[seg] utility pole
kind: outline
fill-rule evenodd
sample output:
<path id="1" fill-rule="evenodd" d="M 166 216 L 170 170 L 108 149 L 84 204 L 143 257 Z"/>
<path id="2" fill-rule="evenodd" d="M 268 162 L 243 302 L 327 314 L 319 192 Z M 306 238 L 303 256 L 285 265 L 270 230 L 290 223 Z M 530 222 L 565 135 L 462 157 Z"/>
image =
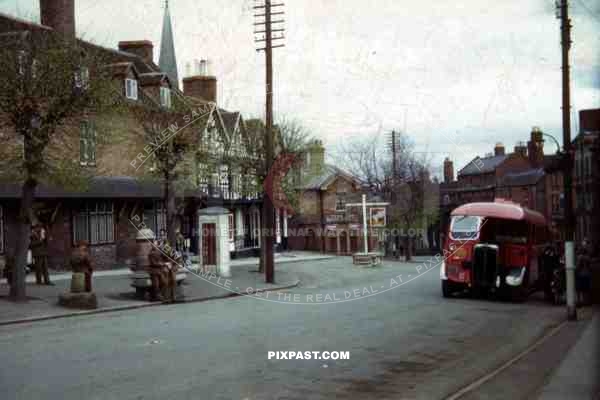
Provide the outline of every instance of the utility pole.
<path id="1" fill-rule="evenodd" d="M 571 22 L 568 12 L 568 0 L 557 0 L 557 15 L 561 22 L 562 71 L 562 89 L 563 93 L 562 100 L 563 146 L 563 188 L 565 244 L 566 287 L 567 303 L 567 319 L 573 321 L 577 320 L 575 288 L 575 264 L 574 241 L 575 222 L 574 218 L 572 192 L 572 181 L 573 159 L 571 141 L 571 126 L 570 113 L 571 109 L 570 98 L 570 81 L 569 52 L 572 44 L 571 37 Z"/>
<path id="2" fill-rule="evenodd" d="M 272 4 L 270 0 L 264 0 L 264 4 L 254 6 L 254 10 L 261 10 L 265 13 L 258 12 L 254 17 L 259 19 L 253 24 L 256 28 L 255 33 L 263 36 L 255 39 L 256 43 L 264 43 L 264 47 L 258 48 L 257 52 L 264 51 L 266 63 L 266 122 L 264 146 L 265 162 L 265 176 L 272 166 L 274 158 L 273 129 L 273 49 L 283 47 L 284 44 L 273 44 L 273 42 L 284 38 L 283 28 L 274 28 L 273 25 L 284 23 L 283 19 L 274 20 L 273 15 L 283 15 L 284 11 L 272 11 L 284 5 L 284 3 Z M 263 197 L 263 208 L 261 252 L 261 269 L 264 269 L 266 283 L 274 283 L 274 233 L 275 229 L 274 216 L 274 208 L 271 194 L 265 193 Z M 273 36 L 273 32 L 280 32 L 279 36 Z M 264 29 L 260 31 L 259 26 Z"/>
<path id="3" fill-rule="evenodd" d="M 394 216 L 393 211 L 397 205 L 396 200 L 396 193 L 398 185 L 397 160 L 397 141 L 396 134 L 395 130 L 392 130 L 391 135 L 392 164 L 392 169 L 390 201 L 392 205 L 390 214 Z M 398 235 L 394 235 L 393 240 L 393 246 L 394 252 L 397 252 L 400 244 Z M 397 221 L 394 221 L 395 224 Z"/>

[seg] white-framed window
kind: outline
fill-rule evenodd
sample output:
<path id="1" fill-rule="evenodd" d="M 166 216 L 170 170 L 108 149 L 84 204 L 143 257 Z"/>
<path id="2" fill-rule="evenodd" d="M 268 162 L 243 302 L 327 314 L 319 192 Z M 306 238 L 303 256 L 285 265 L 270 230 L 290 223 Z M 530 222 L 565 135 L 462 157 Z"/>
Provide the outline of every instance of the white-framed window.
<path id="1" fill-rule="evenodd" d="M 4 245 L 4 221 L 3 208 L 1 204 L 0 206 L 0 254 L 3 254 L 5 250 Z"/>
<path id="2" fill-rule="evenodd" d="M 165 87 L 160 87 L 160 102 L 161 106 L 167 108 L 171 108 L 171 91 L 169 88 Z"/>
<path id="3" fill-rule="evenodd" d="M 17 62 L 18 74 L 21 75 L 25 75 L 27 52 L 23 50 L 19 50 L 17 54 Z"/>
<path id="4" fill-rule="evenodd" d="M 232 242 L 235 240 L 235 220 L 234 215 L 233 213 L 228 215 L 228 225 L 229 237 L 229 241 Z"/>
<path id="5" fill-rule="evenodd" d="M 138 98 L 138 84 L 137 80 L 128 78 L 126 79 L 125 80 L 125 92 L 126 96 L 128 99 L 137 100 Z"/>
<path id="6" fill-rule="evenodd" d="M 345 212 L 346 210 L 346 193 L 344 192 L 338 192 L 336 196 L 336 212 Z"/>
<path id="7" fill-rule="evenodd" d="M 84 166 L 92 166 L 96 164 L 96 133 L 95 128 L 93 122 L 87 120 L 83 120 L 80 125 L 80 164 Z"/>
<path id="8" fill-rule="evenodd" d="M 230 190 L 229 173 L 229 169 L 227 165 L 221 165 L 219 168 L 219 190 L 223 198 L 228 199 L 230 198 Z"/>
<path id="9" fill-rule="evenodd" d="M 86 67 L 82 67 L 77 71 L 75 72 L 74 79 L 74 84 L 76 88 L 85 89 L 89 88 L 89 69 Z"/>
<path id="10" fill-rule="evenodd" d="M 33 59 L 32 61 L 31 68 L 31 75 L 33 79 L 37 78 L 39 73 L 40 67 L 40 63 L 37 59 Z"/>
<path id="11" fill-rule="evenodd" d="M 93 245 L 113 243 L 115 235 L 114 212 L 114 206 L 112 202 L 100 201 L 86 203 L 78 210 L 74 213 L 72 222 L 73 226 L 73 243 L 75 244 L 80 241 L 84 240 Z"/>

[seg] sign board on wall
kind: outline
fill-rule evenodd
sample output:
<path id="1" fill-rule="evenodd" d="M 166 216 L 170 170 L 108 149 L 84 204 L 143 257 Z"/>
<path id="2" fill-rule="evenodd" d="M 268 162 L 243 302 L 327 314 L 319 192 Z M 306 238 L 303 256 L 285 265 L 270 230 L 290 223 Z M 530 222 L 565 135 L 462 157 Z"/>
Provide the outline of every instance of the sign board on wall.
<path id="1" fill-rule="evenodd" d="M 369 221 L 369 225 L 372 227 L 385 227 L 386 225 L 386 208 L 384 207 L 373 207 L 369 209 L 370 218 Z"/>

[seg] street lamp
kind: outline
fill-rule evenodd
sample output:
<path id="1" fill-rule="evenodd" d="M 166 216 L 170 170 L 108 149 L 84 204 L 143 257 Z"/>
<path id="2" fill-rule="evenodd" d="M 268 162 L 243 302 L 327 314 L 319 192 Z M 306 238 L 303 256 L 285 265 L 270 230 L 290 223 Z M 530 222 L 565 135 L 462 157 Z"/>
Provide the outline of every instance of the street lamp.
<path id="1" fill-rule="evenodd" d="M 553 136 L 543 132 L 541 132 L 542 135 L 550 138 L 555 144 L 557 148 L 556 154 L 561 154 L 562 150 L 560 145 L 557 139 Z"/>

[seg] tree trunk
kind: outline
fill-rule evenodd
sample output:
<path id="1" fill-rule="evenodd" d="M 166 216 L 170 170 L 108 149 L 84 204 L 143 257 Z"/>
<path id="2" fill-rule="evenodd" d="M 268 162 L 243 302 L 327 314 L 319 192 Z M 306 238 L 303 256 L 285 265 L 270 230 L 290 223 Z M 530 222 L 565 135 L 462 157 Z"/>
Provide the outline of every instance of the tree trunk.
<path id="1" fill-rule="evenodd" d="M 26 275 L 25 271 L 27 262 L 27 254 L 30 244 L 31 222 L 31 216 L 35 189 L 38 183 L 33 179 L 29 179 L 22 185 L 22 194 L 19 214 L 18 219 L 18 230 L 14 268 L 12 276 L 12 281 L 10 291 L 10 297 L 16 301 L 26 301 Z"/>
<path id="2" fill-rule="evenodd" d="M 167 238 L 169 242 L 170 246 L 174 248 L 176 244 L 176 226 L 175 222 L 176 212 L 176 206 L 175 202 L 176 198 L 174 188 L 171 187 L 171 176 L 167 173 L 165 176 L 165 194 L 166 214 L 167 234 Z"/>
<path id="3" fill-rule="evenodd" d="M 409 234 L 406 238 L 405 255 L 405 261 L 411 261 L 412 259 L 412 247 L 411 249 L 412 243 L 412 239 Z"/>

